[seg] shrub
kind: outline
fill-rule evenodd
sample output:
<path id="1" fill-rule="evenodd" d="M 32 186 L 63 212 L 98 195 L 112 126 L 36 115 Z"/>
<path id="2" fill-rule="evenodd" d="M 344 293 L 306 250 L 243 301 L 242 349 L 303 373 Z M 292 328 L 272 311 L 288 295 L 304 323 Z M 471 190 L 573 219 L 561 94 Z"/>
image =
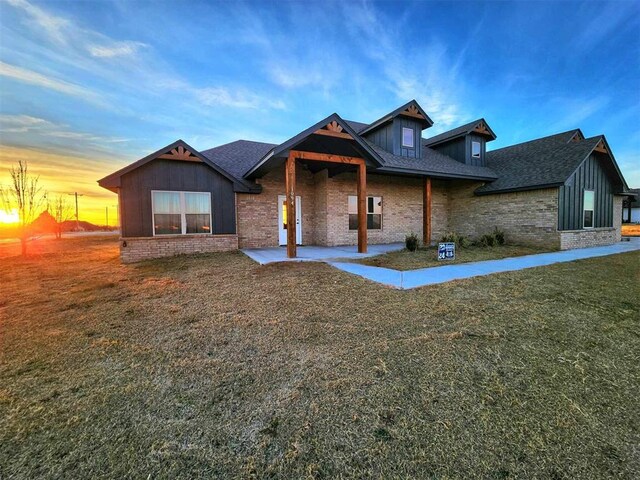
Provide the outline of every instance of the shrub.
<path id="1" fill-rule="evenodd" d="M 410 234 L 406 236 L 405 241 L 406 249 L 412 252 L 413 252 L 417 250 L 419 241 L 418 236 L 414 233 L 410 233 Z"/>
<path id="2" fill-rule="evenodd" d="M 482 246 L 488 247 L 492 247 L 496 244 L 496 240 L 494 235 L 492 234 L 485 234 L 480 237 L 478 244 Z"/>
<path id="3" fill-rule="evenodd" d="M 494 227 L 493 235 L 495 238 L 497 245 L 504 245 L 505 243 L 505 235 L 503 231 L 498 229 L 497 227 Z"/>
<path id="4" fill-rule="evenodd" d="M 467 237 L 458 234 L 454 232 L 449 232 L 440 239 L 440 242 L 455 243 L 457 247 L 462 248 L 466 248 L 470 243 Z"/>

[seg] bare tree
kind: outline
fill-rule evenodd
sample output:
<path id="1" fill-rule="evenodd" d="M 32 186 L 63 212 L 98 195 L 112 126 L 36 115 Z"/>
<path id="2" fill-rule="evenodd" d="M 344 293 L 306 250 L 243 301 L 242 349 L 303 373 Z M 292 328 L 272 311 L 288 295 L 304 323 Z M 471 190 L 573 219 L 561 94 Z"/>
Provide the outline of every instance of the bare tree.
<path id="1" fill-rule="evenodd" d="M 55 199 L 53 205 L 53 215 L 56 222 L 56 240 L 61 238 L 63 223 L 68 220 L 72 218 L 72 208 L 66 197 L 62 195 L 58 195 Z"/>
<path id="2" fill-rule="evenodd" d="M 10 211 L 15 208 L 19 216 L 19 235 L 21 243 L 22 256 L 27 254 L 27 242 L 29 234 L 29 228 L 32 223 L 40 212 L 44 198 L 41 186 L 39 184 L 39 176 L 30 175 L 28 169 L 28 162 L 19 160 L 17 164 L 9 170 L 11 184 L 7 187 L 0 188 L 0 198 L 6 211 Z"/>

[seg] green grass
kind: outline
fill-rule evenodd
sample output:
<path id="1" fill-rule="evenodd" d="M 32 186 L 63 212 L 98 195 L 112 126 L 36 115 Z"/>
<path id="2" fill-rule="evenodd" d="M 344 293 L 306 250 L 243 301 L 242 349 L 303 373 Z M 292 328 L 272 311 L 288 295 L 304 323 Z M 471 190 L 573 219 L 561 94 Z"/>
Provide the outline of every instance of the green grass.
<path id="1" fill-rule="evenodd" d="M 494 247 L 472 246 L 464 248 L 457 247 L 454 260 L 438 260 L 438 254 L 437 247 L 420 248 L 414 252 L 409 251 L 405 249 L 358 260 L 354 260 L 355 263 L 398 270 L 411 270 L 430 267 L 497 259 L 541 253 L 550 251 L 541 247 L 535 247 L 515 245 L 503 245 Z"/>
<path id="2" fill-rule="evenodd" d="M 239 253 L 184 257 L 127 266 L 119 264 L 115 240 L 94 238 L 53 243 L 34 258 L 0 258 L 0 478 L 637 478 L 640 471 L 640 281 L 640 253 L 631 253 L 483 277 L 409 291 L 392 290 L 317 263 L 257 265 Z"/>

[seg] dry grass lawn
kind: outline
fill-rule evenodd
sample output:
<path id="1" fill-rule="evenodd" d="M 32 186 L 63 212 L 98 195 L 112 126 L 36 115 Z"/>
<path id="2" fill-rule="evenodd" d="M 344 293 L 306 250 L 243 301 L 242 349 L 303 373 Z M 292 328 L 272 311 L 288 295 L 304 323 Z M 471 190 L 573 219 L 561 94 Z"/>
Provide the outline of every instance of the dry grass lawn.
<path id="1" fill-rule="evenodd" d="M 568 478 L 638 478 L 640 468 L 640 253 L 631 253 L 467 280 L 409 291 L 392 290 L 317 263 L 293 263 L 258 266 L 239 252 L 159 260 L 131 266 L 120 265 L 114 238 L 86 238 L 47 243 L 34 258 L 0 258 L 0 478 Z"/>
<path id="2" fill-rule="evenodd" d="M 411 270 L 430 267 L 506 258 L 548 252 L 548 249 L 516 245 L 502 245 L 493 247 L 471 246 L 464 248 L 456 248 L 455 259 L 451 260 L 438 260 L 438 247 L 421 248 L 413 252 L 406 250 L 396 251 L 354 261 L 361 264 L 398 270 Z"/>
<path id="3" fill-rule="evenodd" d="M 625 236 L 640 236 L 640 224 L 623 224 L 622 227 L 622 235 Z"/>

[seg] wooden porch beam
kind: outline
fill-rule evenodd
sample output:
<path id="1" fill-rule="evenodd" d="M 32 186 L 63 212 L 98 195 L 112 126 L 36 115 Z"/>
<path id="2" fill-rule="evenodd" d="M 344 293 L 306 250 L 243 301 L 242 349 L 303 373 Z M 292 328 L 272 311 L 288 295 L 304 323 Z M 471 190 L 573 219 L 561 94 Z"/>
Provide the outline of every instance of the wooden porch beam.
<path id="1" fill-rule="evenodd" d="M 295 166 L 296 158 L 291 151 L 286 161 L 285 174 L 286 206 L 287 220 L 287 254 L 288 258 L 296 258 L 297 254 L 296 235 L 296 192 L 296 183 Z"/>
<path id="2" fill-rule="evenodd" d="M 358 157 L 344 156 L 303 151 L 291 150 L 288 157 L 294 156 L 292 157 L 303 160 L 322 161 L 332 163 L 337 163 L 357 165 L 364 165 L 365 163 L 363 158 Z"/>
<path id="3" fill-rule="evenodd" d="M 367 199 L 366 188 L 366 167 L 364 162 L 359 165 L 357 175 L 357 200 L 358 222 L 358 253 L 367 253 L 367 207 L 366 203 Z"/>
<path id="4" fill-rule="evenodd" d="M 432 229 L 432 223 L 431 219 L 432 215 L 432 202 L 431 181 L 431 177 L 425 177 L 423 187 L 423 244 L 427 246 L 431 245 Z"/>

